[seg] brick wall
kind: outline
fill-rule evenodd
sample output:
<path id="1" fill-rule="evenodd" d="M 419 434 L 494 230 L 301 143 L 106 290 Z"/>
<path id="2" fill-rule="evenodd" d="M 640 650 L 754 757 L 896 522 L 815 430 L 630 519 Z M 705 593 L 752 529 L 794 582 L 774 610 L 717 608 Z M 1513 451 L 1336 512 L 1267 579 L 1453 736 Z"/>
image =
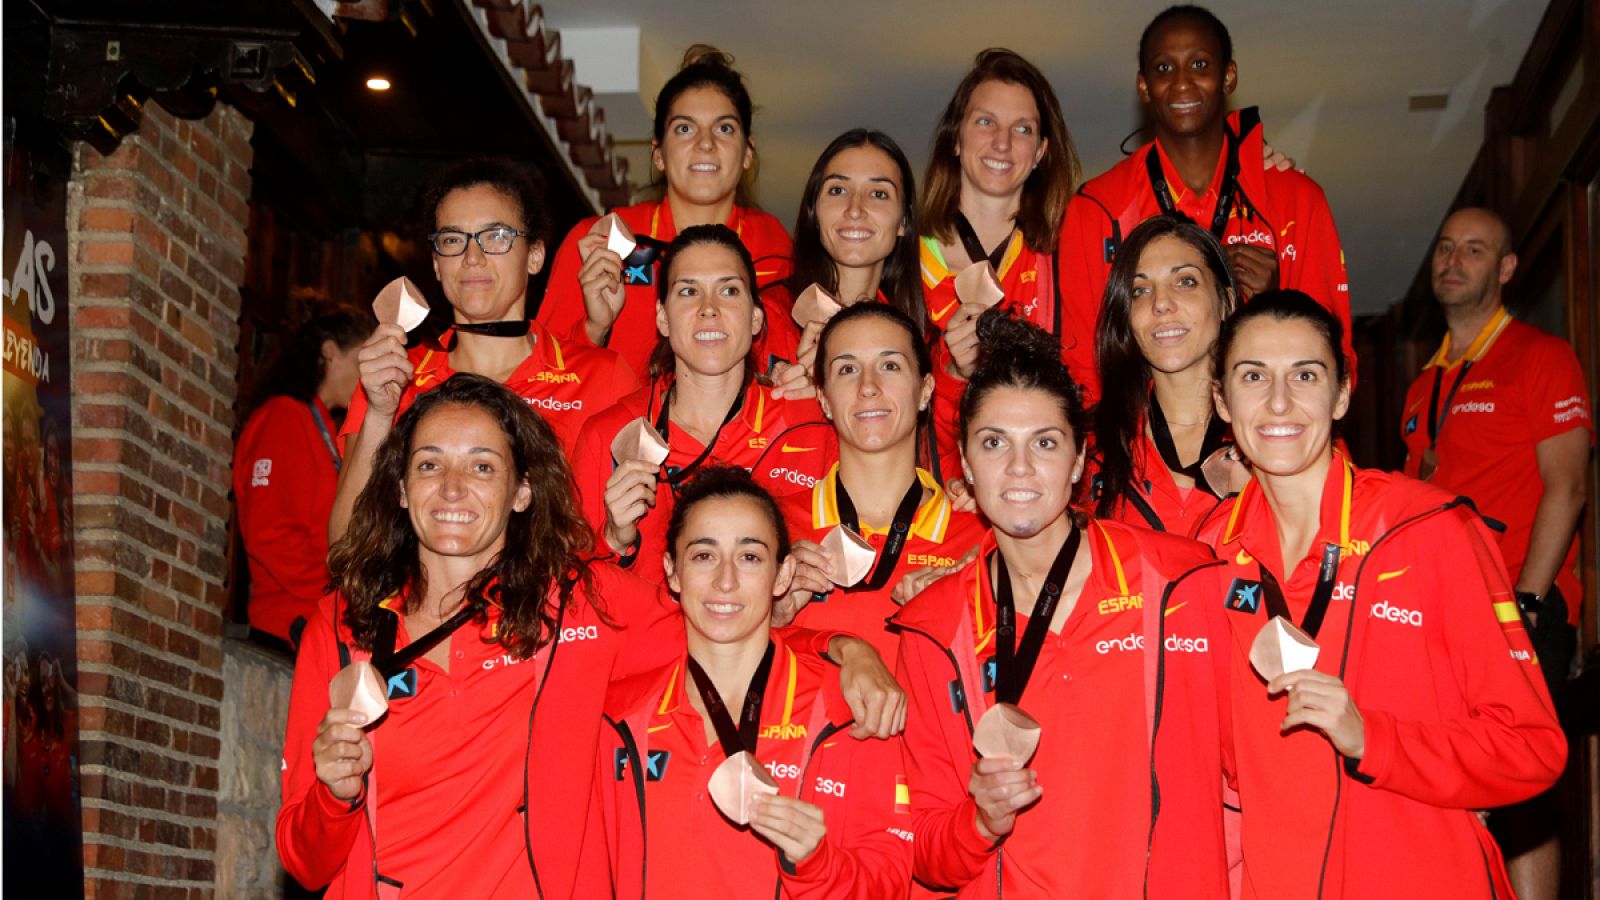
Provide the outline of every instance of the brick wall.
<path id="1" fill-rule="evenodd" d="M 151 897 L 200 898 L 214 895 L 216 833 L 229 479 L 237 363 L 236 352 L 250 192 L 251 122 L 222 104 L 205 120 L 182 121 L 149 103 L 140 129 L 108 157 L 79 144 L 68 198 L 73 344 L 73 447 L 85 892 L 89 898 Z"/>

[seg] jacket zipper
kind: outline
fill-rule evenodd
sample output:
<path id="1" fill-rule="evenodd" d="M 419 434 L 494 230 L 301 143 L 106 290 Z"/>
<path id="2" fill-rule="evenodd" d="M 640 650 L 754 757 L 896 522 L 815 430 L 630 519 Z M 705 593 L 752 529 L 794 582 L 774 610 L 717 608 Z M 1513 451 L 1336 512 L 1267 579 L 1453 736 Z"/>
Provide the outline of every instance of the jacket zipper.
<path id="1" fill-rule="evenodd" d="M 1355 612 L 1359 605 L 1358 593 L 1365 567 L 1376 551 L 1395 534 L 1418 522 L 1442 513 L 1466 501 L 1459 497 L 1440 506 L 1414 515 L 1400 522 L 1382 534 L 1371 546 L 1358 565 L 1353 582 L 1350 606 L 1347 616 L 1346 633 L 1340 659 L 1339 678 L 1348 691 L 1349 686 L 1345 679 L 1354 626 Z M 1344 781 L 1344 760 L 1334 751 L 1335 797 L 1325 842 L 1324 855 L 1319 875 L 1317 898 L 1321 900 L 1325 887 L 1327 871 L 1342 800 L 1342 789 Z M 1490 895 L 1494 895 L 1493 882 L 1490 878 Z"/>

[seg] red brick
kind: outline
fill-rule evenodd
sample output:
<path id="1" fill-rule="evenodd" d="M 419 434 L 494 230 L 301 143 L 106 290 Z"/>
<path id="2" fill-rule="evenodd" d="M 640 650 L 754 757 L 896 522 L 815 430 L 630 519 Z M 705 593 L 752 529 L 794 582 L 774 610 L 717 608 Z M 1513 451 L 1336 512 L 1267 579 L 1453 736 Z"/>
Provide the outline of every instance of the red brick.
<path id="1" fill-rule="evenodd" d="M 130 233 L 133 229 L 135 214 L 127 209 L 107 207 L 89 207 L 84 209 L 80 219 L 79 228 L 84 231 Z"/>
<path id="2" fill-rule="evenodd" d="M 134 247 L 132 243 L 121 241 L 95 241 L 83 243 L 80 248 L 79 261 L 87 265 L 127 265 L 133 263 Z"/>

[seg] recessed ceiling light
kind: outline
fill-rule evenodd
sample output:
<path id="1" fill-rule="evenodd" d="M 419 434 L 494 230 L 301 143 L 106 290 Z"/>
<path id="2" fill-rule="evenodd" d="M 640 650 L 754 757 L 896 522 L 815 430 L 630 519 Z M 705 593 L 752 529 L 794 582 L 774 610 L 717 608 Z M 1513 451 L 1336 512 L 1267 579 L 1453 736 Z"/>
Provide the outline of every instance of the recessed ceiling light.
<path id="1" fill-rule="evenodd" d="M 1413 111 L 1424 111 L 1441 110 L 1447 108 L 1449 97 L 1449 91 L 1436 90 L 1432 91 L 1414 91 L 1408 95 L 1408 110 Z"/>
<path id="2" fill-rule="evenodd" d="M 365 80 L 366 87 L 370 90 L 380 92 L 389 90 L 392 86 L 390 81 L 386 78 L 382 77 L 372 77 Z"/>

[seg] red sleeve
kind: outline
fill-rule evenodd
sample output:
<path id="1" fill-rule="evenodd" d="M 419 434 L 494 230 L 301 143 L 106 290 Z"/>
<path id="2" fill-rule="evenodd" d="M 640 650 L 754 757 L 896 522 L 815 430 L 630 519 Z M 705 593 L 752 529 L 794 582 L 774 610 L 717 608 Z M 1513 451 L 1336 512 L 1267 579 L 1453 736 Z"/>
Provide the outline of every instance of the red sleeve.
<path id="1" fill-rule="evenodd" d="M 1348 360 L 1353 384 L 1356 370 L 1348 280 L 1343 250 L 1325 194 L 1320 186 L 1301 173 L 1282 173 L 1294 191 L 1293 220 L 1276 224 L 1284 233 L 1279 237 L 1280 287 L 1303 291 L 1336 314 L 1344 330 L 1343 349 Z"/>
<path id="2" fill-rule="evenodd" d="M 1484 526 L 1459 509 L 1426 537 L 1430 546 L 1457 546 L 1447 568 L 1436 563 L 1430 579 L 1416 597 L 1435 600 L 1426 606 L 1427 627 L 1438 630 L 1442 652 L 1428 656 L 1427 669 L 1414 676 L 1433 680 L 1443 697 L 1459 696 L 1467 714 L 1427 721 L 1407 721 L 1381 709 L 1362 709 L 1366 744 L 1358 772 L 1376 789 L 1388 790 L 1436 807 L 1477 809 L 1501 806 L 1527 799 L 1552 785 L 1564 768 L 1567 746 L 1513 598 L 1510 580 Z M 1397 662 L 1393 665 L 1420 666 L 1422 661 Z M 1429 559 L 1420 552 L 1409 559 Z"/>
<path id="3" fill-rule="evenodd" d="M 311 411 L 303 403 L 287 398 L 276 398 L 263 406 L 247 425 L 236 449 L 235 459 L 239 526 L 246 551 L 256 568 L 298 600 L 313 603 L 323 595 L 328 581 L 326 563 L 317 550 L 326 546 L 327 511 L 318 512 L 314 507 L 316 473 L 309 468 L 320 463 L 330 469 L 327 451 L 318 446 L 321 457 L 311 455 L 304 444 Z"/>
<path id="4" fill-rule="evenodd" d="M 1558 339 L 1539 341 L 1536 359 L 1530 359 L 1526 370 L 1529 376 L 1526 404 L 1528 434 L 1536 443 L 1580 427 L 1593 430 L 1588 393 L 1581 368 L 1575 354 L 1568 345 Z"/>
<path id="5" fill-rule="evenodd" d="M 536 321 L 548 328 L 559 339 L 591 344 L 585 326 L 587 315 L 579 280 L 579 272 L 583 264 L 576 244 L 598 222 L 598 217 L 587 217 L 571 229 L 555 253 L 545 293 L 535 317 Z"/>
<path id="6" fill-rule="evenodd" d="M 839 734 L 835 747 L 822 751 L 843 757 L 845 778 L 835 780 L 845 786 L 846 796 L 822 804 L 826 815 L 830 806 L 848 805 L 847 828 L 837 829 L 830 826 L 821 843 L 792 873 L 782 873 L 784 896 L 799 900 L 845 898 L 864 900 L 905 896 L 911 880 L 912 843 L 910 810 L 896 803 L 896 793 L 904 787 L 901 740 L 855 739 Z M 817 803 L 819 798 L 806 786 L 808 801 Z"/>
<path id="7" fill-rule="evenodd" d="M 336 448 L 342 458 L 346 457 L 346 442 L 348 437 L 359 432 L 368 408 L 368 402 L 363 385 L 358 382 L 347 407 L 346 413 L 335 439 Z"/>
<path id="8" fill-rule="evenodd" d="M 933 365 L 935 387 L 930 413 L 933 435 L 941 471 L 936 473 L 942 484 L 948 479 L 961 474 L 958 427 L 959 404 L 968 382 L 949 373 L 948 366 L 951 356 L 941 333 L 934 344 Z"/>
<path id="9" fill-rule="evenodd" d="M 604 599 L 606 616 L 621 629 L 624 643 L 613 662 L 612 682 L 670 665 L 684 652 L 685 640 L 682 612 L 663 587 L 649 583 L 607 563 L 597 564 L 595 586 L 597 594 Z"/>
<path id="10" fill-rule="evenodd" d="M 1105 256 L 1106 242 L 1112 237 L 1110 213 L 1087 195 L 1079 194 L 1071 199 L 1063 222 L 1060 250 L 1064 358 L 1076 382 L 1093 387 L 1085 399 L 1087 403 L 1098 397 L 1098 373 L 1096 369 L 1095 339 L 1098 316 L 1110 268 Z"/>
<path id="11" fill-rule="evenodd" d="M 311 749 L 321 722 L 329 708 L 328 685 L 340 667 L 332 619 L 326 601 L 304 630 L 294 672 L 288 711 L 281 778 L 282 802 L 276 822 L 276 841 L 281 861 L 288 872 L 303 885 L 314 889 L 326 885 L 344 869 L 355 842 L 367 828 L 364 809 L 336 799 L 317 778 Z"/>
<path id="12" fill-rule="evenodd" d="M 981 876 L 992 863 L 995 847 L 979 833 L 976 823 L 977 808 L 967 788 L 974 755 L 961 717 L 950 709 L 949 680 L 941 673 L 949 668 L 930 640 L 919 635 L 902 634 L 897 675 L 908 696 L 907 724 L 903 739 L 905 769 L 909 783 L 914 834 L 914 871 L 918 878 L 934 886 L 958 889 Z"/>
<path id="13" fill-rule="evenodd" d="M 609 416 L 602 414 L 591 419 L 583 425 L 576 440 L 570 460 L 583 514 L 593 529 L 596 537 L 596 550 L 603 554 L 611 551 L 602 537 L 607 519 L 604 499 L 605 486 L 612 470 L 610 443 L 616 436 L 615 431 L 607 435 Z"/>

